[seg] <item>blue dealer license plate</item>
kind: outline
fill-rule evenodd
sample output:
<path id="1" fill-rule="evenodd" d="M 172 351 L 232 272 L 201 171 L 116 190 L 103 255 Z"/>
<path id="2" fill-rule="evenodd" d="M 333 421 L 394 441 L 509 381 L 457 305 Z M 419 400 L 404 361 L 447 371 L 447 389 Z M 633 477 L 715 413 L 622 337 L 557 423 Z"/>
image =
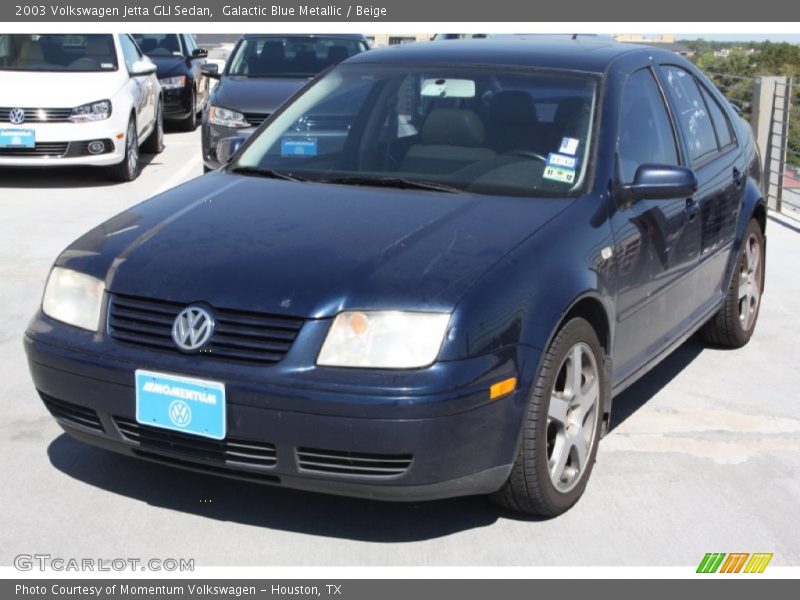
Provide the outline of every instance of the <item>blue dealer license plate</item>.
<path id="1" fill-rule="evenodd" d="M 137 423 L 220 440 L 226 436 L 226 424 L 225 387 L 222 383 L 169 374 L 140 370 L 135 371 L 136 398 L 136 419 Z"/>
<path id="2" fill-rule="evenodd" d="M 35 148 L 35 131 L 31 129 L 4 129 L 0 128 L 0 148 Z"/>

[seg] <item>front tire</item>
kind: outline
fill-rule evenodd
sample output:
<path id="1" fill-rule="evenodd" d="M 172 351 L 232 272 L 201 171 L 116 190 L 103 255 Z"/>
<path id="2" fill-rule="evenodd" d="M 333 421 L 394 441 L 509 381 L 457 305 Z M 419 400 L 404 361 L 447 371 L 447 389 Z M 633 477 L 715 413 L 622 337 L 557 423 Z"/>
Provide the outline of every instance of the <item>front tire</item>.
<path id="1" fill-rule="evenodd" d="M 190 102 L 190 113 L 186 118 L 182 119 L 178 122 L 178 127 L 180 131 L 189 132 L 195 131 L 197 127 L 197 100 L 196 93 L 193 89 Z"/>
<path id="2" fill-rule="evenodd" d="M 118 181 L 125 182 L 129 182 L 134 180 L 139 176 L 141 164 L 140 165 L 138 138 L 134 117 L 132 116 L 129 121 L 125 141 L 125 153 L 122 161 L 118 164 L 110 167 L 109 172 L 112 178 Z"/>
<path id="3" fill-rule="evenodd" d="M 509 478 L 502 488 L 491 496 L 496 503 L 509 510 L 539 516 L 556 516 L 571 508 L 583 494 L 592 470 L 601 433 L 605 395 L 605 377 L 603 369 L 603 351 L 594 328 L 583 318 L 574 318 L 561 328 L 544 357 L 527 408 L 516 459 Z"/>
<path id="4" fill-rule="evenodd" d="M 704 341 L 715 346 L 730 348 L 738 348 L 744 346 L 750 339 L 754 331 L 760 308 L 763 287 L 765 258 L 763 233 L 758 222 L 752 219 L 745 232 L 734 272 L 722 308 L 701 328 L 701 336 Z"/>

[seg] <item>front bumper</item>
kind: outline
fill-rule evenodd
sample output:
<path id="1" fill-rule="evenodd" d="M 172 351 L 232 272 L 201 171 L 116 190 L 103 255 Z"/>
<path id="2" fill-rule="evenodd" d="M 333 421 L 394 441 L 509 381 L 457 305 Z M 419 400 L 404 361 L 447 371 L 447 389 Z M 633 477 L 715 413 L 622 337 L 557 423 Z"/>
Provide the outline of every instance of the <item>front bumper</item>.
<path id="1" fill-rule="evenodd" d="M 209 123 L 207 119 L 207 114 L 204 113 L 201 129 L 202 156 L 204 165 L 208 168 L 214 170 L 222 166 L 217 157 L 216 149 L 219 142 L 223 139 L 231 137 L 235 137 L 248 138 L 256 131 L 257 127 L 241 128 L 231 128 Z"/>
<path id="2" fill-rule="evenodd" d="M 181 88 L 167 89 L 162 89 L 164 118 L 168 120 L 177 120 L 184 119 L 190 116 L 192 111 L 192 89 L 191 85 L 187 85 Z"/>
<path id="3" fill-rule="evenodd" d="M 126 348 L 112 356 L 60 345 L 41 332 L 54 324 L 40 314 L 25 337 L 25 347 L 34 383 L 50 411 L 69 434 L 87 443 L 132 456 L 197 471 L 306 490 L 384 500 L 414 501 L 494 492 L 506 481 L 515 455 L 528 385 L 524 380 L 514 394 L 490 403 L 487 388 L 499 379 L 522 372 L 538 360 L 539 352 L 527 347 L 510 349 L 492 356 L 435 365 L 418 373 L 428 391 L 438 388 L 438 392 L 416 395 L 414 385 L 390 388 L 371 385 L 359 392 L 340 392 L 338 385 L 320 386 L 319 377 L 309 387 L 276 384 L 266 367 L 262 384 L 255 384 L 245 376 L 238 378 L 236 365 L 226 365 L 228 378 L 201 368 L 198 358 Z M 135 420 L 134 370 L 142 368 L 222 380 L 226 384 L 228 429 L 226 439 L 220 442 L 138 425 Z"/>
<path id="4" fill-rule="evenodd" d="M 0 149 L 0 167 L 53 166 L 85 165 L 92 166 L 107 166 L 119 164 L 123 160 L 125 151 L 125 137 L 127 126 L 126 117 L 121 118 L 113 114 L 110 119 L 93 123 L 34 123 L 15 126 L 3 124 L 3 128 L 33 129 L 35 133 L 36 147 L 32 149 Z M 104 141 L 105 151 L 99 154 L 90 154 L 85 148 L 90 141 Z"/>

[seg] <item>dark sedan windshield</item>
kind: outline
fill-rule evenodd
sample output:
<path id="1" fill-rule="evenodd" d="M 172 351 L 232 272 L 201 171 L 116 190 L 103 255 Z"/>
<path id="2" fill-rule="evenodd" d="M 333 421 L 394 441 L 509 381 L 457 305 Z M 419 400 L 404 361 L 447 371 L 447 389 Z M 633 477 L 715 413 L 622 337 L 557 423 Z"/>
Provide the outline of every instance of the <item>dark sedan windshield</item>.
<path id="1" fill-rule="evenodd" d="M 132 36 L 139 46 L 142 52 L 152 57 L 179 56 L 184 56 L 184 51 L 179 36 L 175 34 L 133 34 Z"/>
<path id="2" fill-rule="evenodd" d="M 548 71 L 527 71 L 482 67 L 402 67 L 370 64 L 344 65 L 334 69 L 294 102 L 254 139 L 234 167 L 252 174 L 271 172 L 304 179 L 342 184 L 411 187 L 490 194 L 532 196 L 571 196 L 582 186 L 589 165 L 598 80 L 594 76 Z"/>
<path id="3" fill-rule="evenodd" d="M 113 36 L 104 34 L 54 34 L 50 35 L 32 34 L 0 34 L 0 70 L 29 71 L 73 71 L 77 72 L 112 71 L 118 69 Z"/>
<path id="4" fill-rule="evenodd" d="M 300 35 L 302 36 L 273 36 L 262 38 L 249 38 L 242 40 L 231 60 L 227 75 L 251 77 L 312 77 L 329 66 L 360 52 L 364 49 L 360 41 L 353 39 Z"/>

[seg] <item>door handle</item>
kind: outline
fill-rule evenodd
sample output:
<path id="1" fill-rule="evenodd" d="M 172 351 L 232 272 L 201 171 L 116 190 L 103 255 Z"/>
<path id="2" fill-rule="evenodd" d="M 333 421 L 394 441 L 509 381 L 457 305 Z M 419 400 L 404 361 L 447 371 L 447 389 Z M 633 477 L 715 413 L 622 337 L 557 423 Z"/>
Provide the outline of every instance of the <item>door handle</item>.
<path id="1" fill-rule="evenodd" d="M 743 184 L 744 180 L 744 176 L 738 168 L 734 167 L 733 170 L 733 180 L 737 188 Z"/>
<path id="2" fill-rule="evenodd" d="M 685 211 L 689 222 L 693 222 L 696 217 L 700 206 L 693 198 L 689 198 L 686 200 Z"/>

